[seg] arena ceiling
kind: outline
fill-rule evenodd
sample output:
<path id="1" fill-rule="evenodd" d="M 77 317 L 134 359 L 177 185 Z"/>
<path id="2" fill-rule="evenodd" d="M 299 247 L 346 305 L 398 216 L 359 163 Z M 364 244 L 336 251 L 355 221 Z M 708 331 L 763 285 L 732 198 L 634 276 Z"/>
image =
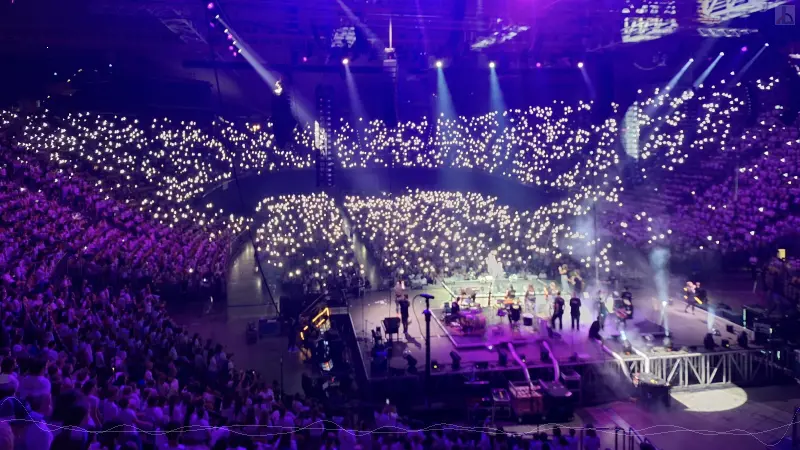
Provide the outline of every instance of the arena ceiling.
<path id="1" fill-rule="evenodd" d="M 677 35 L 695 38 L 704 30 L 715 38 L 761 33 L 764 27 L 742 19 L 748 16 L 772 17 L 769 10 L 785 0 L 623 0 L 163 0 L 0 0 L 0 55 L 21 79 L 38 80 L 31 72 L 43 67 L 46 74 L 114 65 L 119 70 L 142 77 L 197 81 L 214 85 L 218 75 L 223 89 L 236 101 L 266 104 L 268 96 L 254 96 L 247 84 L 260 82 L 242 58 L 233 54 L 219 26 L 211 28 L 215 15 L 222 15 L 243 41 L 257 53 L 267 67 L 280 71 L 330 71 L 346 55 L 356 68 L 381 70 L 385 47 L 396 48 L 397 59 L 413 67 L 425 68 L 435 57 L 478 64 L 489 59 L 507 61 L 507 65 L 517 67 L 542 61 L 553 64 L 642 42 L 657 42 L 659 37 Z"/>

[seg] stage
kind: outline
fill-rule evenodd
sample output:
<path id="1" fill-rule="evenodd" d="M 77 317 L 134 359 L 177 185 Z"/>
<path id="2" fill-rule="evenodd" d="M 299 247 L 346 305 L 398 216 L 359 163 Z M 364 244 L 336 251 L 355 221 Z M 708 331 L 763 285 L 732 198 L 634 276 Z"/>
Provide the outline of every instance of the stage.
<path id="1" fill-rule="evenodd" d="M 764 361 L 763 353 L 751 344 L 749 349 L 738 348 L 735 338 L 744 328 L 719 317 L 714 318 L 714 327 L 722 332 L 714 338 L 718 348 L 706 351 L 702 341 L 709 331 L 707 312 L 697 309 L 695 314 L 683 312 L 684 304 L 669 305 L 661 312 L 648 302 L 634 299 L 635 311 L 633 320 L 627 323 L 624 335 L 631 343 L 630 352 L 625 351 L 621 332 L 610 317 L 602 334 L 602 344 L 588 338 L 589 325 L 595 320 L 589 305 L 582 306 L 580 330 L 570 330 L 569 313 L 564 316 L 564 329 L 551 333 L 536 327 L 519 326 L 520 331 L 512 331 L 506 317 L 496 317 L 494 307 L 486 307 L 487 332 L 480 336 L 460 337 L 444 324 L 444 302 L 451 302 L 450 290 L 439 285 L 408 292 L 412 302 L 408 332 L 404 334 L 402 328 L 391 344 L 395 370 L 373 370 L 370 363 L 373 344 L 371 331 L 379 327 L 385 341 L 383 318 L 399 316 L 393 292 L 368 292 L 363 300 L 354 300 L 349 310 L 356 332 L 368 379 L 372 382 L 420 377 L 407 369 L 406 354 L 417 360 L 417 373 L 424 373 L 425 359 L 425 301 L 417 295 L 424 292 L 435 296 L 431 303 L 431 359 L 437 366 L 432 372 L 433 377 L 469 377 L 488 372 L 501 373 L 510 379 L 524 379 L 520 364 L 510 357 L 504 366 L 500 361 L 500 351 L 507 354 L 511 345 L 533 378 L 547 378 L 571 368 L 583 377 L 584 390 L 588 389 L 592 381 L 602 385 L 609 381 L 601 378 L 613 373 L 624 379 L 640 372 L 649 372 L 659 375 L 676 387 L 704 384 L 743 382 L 756 382 L 755 378 L 770 375 L 744 366 L 764 363 L 771 368 L 771 361 Z M 664 334 L 665 317 L 674 351 L 667 351 L 662 344 Z M 454 371 L 450 352 L 456 352 L 460 358 L 460 367 Z M 546 323 L 548 311 L 539 311 L 536 317 Z M 730 348 L 719 347 L 723 338 L 729 340 Z M 542 358 L 543 351 L 551 355 L 553 359 Z M 724 370 L 712 370 L 720 364 L 725 366 Z M 733 333 L 726 330 L 727 326 L 733 326 Z"/>

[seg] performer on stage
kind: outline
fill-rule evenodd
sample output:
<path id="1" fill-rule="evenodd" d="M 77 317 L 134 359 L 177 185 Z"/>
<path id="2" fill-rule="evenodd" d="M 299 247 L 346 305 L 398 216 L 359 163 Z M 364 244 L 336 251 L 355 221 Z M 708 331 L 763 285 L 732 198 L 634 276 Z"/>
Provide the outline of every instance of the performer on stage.
<path id="1" fill-rule="evenodd" d="M 597 295 L 596 305 L 597 313 L 597 321 L 600 330 L 604 330 L 604 326 L 605 320 L 609 310 L 604 299 L 603 300 L 602 292 L 598 290 Z"/>
<path id="2" fill-rule="evenodd" d="M 401 317 L 401 321 L 403 326 L 403 331 L 405 335 L 408 335 L 409 313 L 410 302 L 407 293 L 397 300 L 397 304 L 399 312 Z"/>
<path id="3" fill-rule="evenodd" d="M 589 331 L 589 339 L 590 339 L 602 342 L 602 336 L 600 335 L 600 331 L 602 328 L 602 324 L 598 321 L 594 321 L 591 325 Z"/>
<path id="4" fill-rule="evenodd" d="M 509 288 L 506 293 L 506 298 L 514 299 L 516 293 L 513 285 L 510 285 Z"/>
<path id="5" fill-rule="evenodd" d="M 684 311 L 686 314 L 691 307 L 693 316 L 695 313 L 695 307 L 697 303 L 696 293 L 697 285 L 690 281 L 688 281 L 683 289 L 684 291 L 684 297 L 686 304 Z"/>
<path id="6" fill-rule="evenodd" d="M 565 304 L 565 300 L 561 297 L 561 293 L 559 291 L 554 299 L 553 308 L 553 314 L 551 320 L 551 327 L 554 331 L 556 328 L 556 321 L 558 321 L 559 326 L 559 330 L 563 330 L 563 316 Z"/>
<path id="7" fill-rule="evenodd" d="M 563 264 L 563 265 L 559 267 L 560 280 L 561 286 L 561 292 L 566 293 L 570 291 L 569 285 L 568 268 L 567 264 Z"/>
<path id="8" fill-rule="evenodd" d="M 395 292 L 396 300 L 402 297 L 406 292 L 406 287 L 404 282 L 402 279 L 398 279 L 395 286 Z"/>
<path id="9" fill-rule="evenodd" d="M 632 300 L 632 295 L 627 286 L 620 296 L 619 300 L 615 300 L 615 304 L 614 307 L 616 315 L 618 319 L 618 329 L 625 329 L 627 320 L 632 319 L 634 310 Z"/>
<path id="10" fill-rule="evenodd" d="M 571 329 L 576 330 L 580 330 L 580 314 L 581 300 L 576 296 L 578 295 L 574 295 L 570 300 L 571 325 Z"/>
<path id="11" fill-rule="evenodd" d="M 445 324 L 449 324 L 458 320 L 461 315 L 460 313 L 461 309 L 460 303 L 462 298 L 458 297 L 454 299 L 454 300 L 451 306 L 451 310 L 449 314 L 445 318 Z"/>
<path id="12" fill-rule="evenodd" d="M 525 293 L 525 297 L 524 298 L 525 302 L 525 306 L 528 313 L 535 315 L 537 314 L 536 307 L 535 289 L 532 284 L 529 284 Z"/>
<path id="13" fill-rule="evenodd" d="M 573 274 L 573 278 L 574 292 L 573 297 L 579 297 L 583 294 L 584 282 L 580 276 L 579 272 L 575 271 Z"/>

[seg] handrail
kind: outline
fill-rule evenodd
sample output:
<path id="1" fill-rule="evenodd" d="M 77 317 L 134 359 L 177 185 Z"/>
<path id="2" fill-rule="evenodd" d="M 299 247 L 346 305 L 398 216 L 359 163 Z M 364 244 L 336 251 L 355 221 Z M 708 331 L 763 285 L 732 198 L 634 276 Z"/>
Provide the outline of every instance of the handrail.
<path id="1" fill-rule="evenodd" d="M 300 313 L 300 317 L 301 317 L 305 315 L 311 311 L 317 304 L 317 303 L 327 295 L 324 291 L 316 299 L 309 303 L 307 307 Z"/>
<path id="2" fill-rule="evenodd" d="M 636 430 L 629 426 L 628 434 L 629 442 L 629 450 L 634 450 L 634 443 L 635 445 L 634 437 L 637 441 L 640 446 L 643 444 L 647 444 L 651 446 L 653 450 L 658 450 L 652 442 L 650 442 L 648 438 L 643 438 Z"/>

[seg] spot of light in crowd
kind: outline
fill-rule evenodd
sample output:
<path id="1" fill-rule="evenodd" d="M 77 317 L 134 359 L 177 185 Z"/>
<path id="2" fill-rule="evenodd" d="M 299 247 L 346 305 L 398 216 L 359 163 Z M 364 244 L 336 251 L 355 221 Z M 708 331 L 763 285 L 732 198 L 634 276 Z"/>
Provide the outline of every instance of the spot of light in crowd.
<path id="1" fill-rule="evenodd" d="M 540 68 L 542 67 L 542 63 L 538 62 L 536 64 L 536 68 Z"/>
<path id="2" fill-rule="evenodd" d="M 209 2 L 207 5 L 207 9 L 210 10 L 214 9 L 214 5 L 215 6 L 213 2 Z"/>
<path id="3" fill-rule="evenodd" d="M 435 66 L 438 68 L 442 68 L 443 66 L 443 62 L 441 61 L 436 61 Z"/>
<path id="4" fill-rule="evenodd" d="M 489 68 L 494 69 L 496 67 L 496 63 L 492 61 L 492 62 L 489 63 Z"/>
<path id="5" fill-rule="evenodd" d="M 308 61 L 308 58 L 304 56 L 303 58 L 302 56 L 302 60 L 304 63 Z"/>
<path id="6" fill-rule="evenodd" d="M 584 63 L 583 62 L 579 62 L 577 65 L 578 68 L 582 68 L 584 67 Z"/>
<path id="7" fill-rule="evenodd" d="M 724 52 L 720 52 L 719 54 L 720 56 L 724 56 Z"/>
<path id="8" fill-rule="evenodd" d="M 748 51 L 748 47 L 747 46 L 743 46 L 742 48 L 741 46 L 741 52 L 743 52 L 743 53 Z"/>
<path id="9" fill-rule="evenodd" d="M 348 66 L 350 62 L 351 61 L 347 58 L 345 58 L 342 60 L 342 64 L 346 66 Z"/>

